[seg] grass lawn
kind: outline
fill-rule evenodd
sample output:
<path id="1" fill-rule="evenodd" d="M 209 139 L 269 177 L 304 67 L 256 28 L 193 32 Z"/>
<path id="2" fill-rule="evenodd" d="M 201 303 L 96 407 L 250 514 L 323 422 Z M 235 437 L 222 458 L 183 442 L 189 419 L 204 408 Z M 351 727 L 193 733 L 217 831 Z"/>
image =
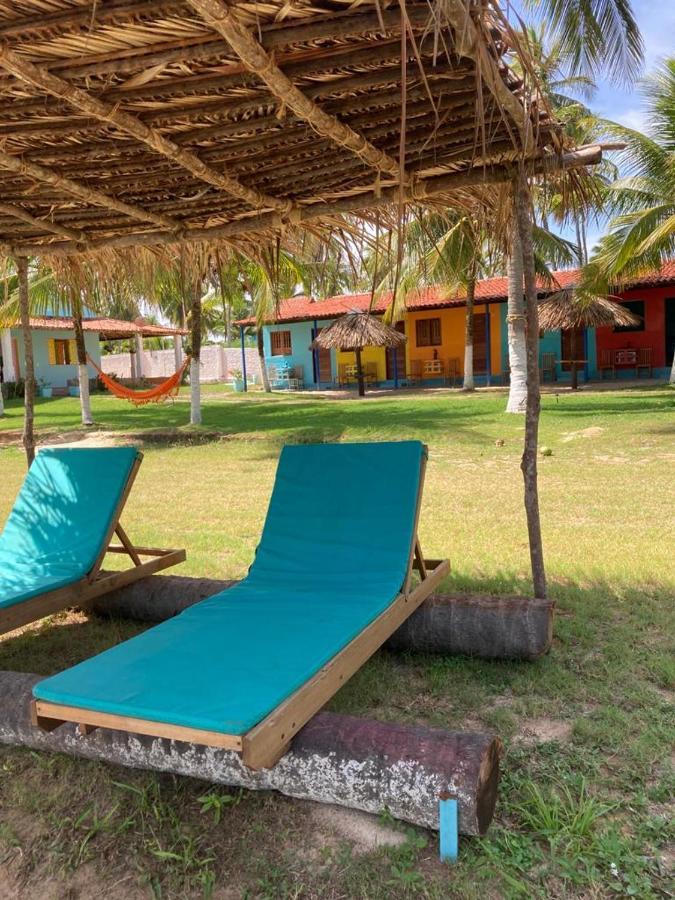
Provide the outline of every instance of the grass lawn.
<path id="1" fill-rule="evenodd" d="M 326 816 L 319 807 L 270 795 L 224 791 L 196 782 L 8 748 L 0 748 L 0 878 L 21 896 L 205 897 L 666 897 L 675 850 L 673 745 L 675 564 L 672 549 L 675 455 L 675 390 L 661 389 L 545 394 L 540 441 L 553 452 L 540 460 L 541 507 L 551 594 L 559 601 L 553 650 L 536 664 L 380 652 L 332 701 L 330 709 L 391 719 L 497 731 L 507 745 L 496 822 L 485 840 L 463 840 L 459 864 L 451 869 L 438 864 L 436 837 L 417 829 L 400 828 L 405 840 L 396 848 L 372 848 L 340 815 Z M 124 526 L 138 542 L 188 548 L 183 574 L 242 578 L 255 550 L 280 448 L 285 441 L 421 438 L 429 444 L 430 456 L 420 534 L 429 556 L 450 555 L 454 567 L 446 589 L 529 593 L 528 556 L 519 465 L 523 418 L 503 415 L 503 394 L 442 392 L 350 400 L 230 394 L 218 389 L 205 394 L 203 427 L 187 429 L 187 396 L 170 405 L 138 409 L 104 395 L 92 398 L 101 440 L 130 438 L 143 444 L 145 460 L 128 506 Z M 140 630 L 136 623 L 101 621 L 71 612 L 0 640 L 0 668 L 45 673 L 57 671 Z M 25 464 L 18 442 L 22 408 L 12 402 L 0 426 L 0 522 L 4 521 L 24 474 Z M 37 423 L 42 438 L 69 431 L 79 439 L 79 401 L 67 398 L 38 402 Z"/>

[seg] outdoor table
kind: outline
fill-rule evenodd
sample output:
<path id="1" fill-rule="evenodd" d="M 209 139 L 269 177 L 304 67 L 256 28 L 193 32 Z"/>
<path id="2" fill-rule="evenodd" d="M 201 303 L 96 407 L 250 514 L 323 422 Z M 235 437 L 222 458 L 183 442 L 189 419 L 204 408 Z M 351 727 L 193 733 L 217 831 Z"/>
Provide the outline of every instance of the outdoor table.
<path id="1" fill-rule="evenodd" d="M 560 360 L 560 365 L 569 365 L 571 370 L 571 388 L 575 391 L 578 387 L 578 380 L 577 376 L 579 367 L 586 365 L 588 361 L 585 359 L 577 359 L 573 360 Z"/>

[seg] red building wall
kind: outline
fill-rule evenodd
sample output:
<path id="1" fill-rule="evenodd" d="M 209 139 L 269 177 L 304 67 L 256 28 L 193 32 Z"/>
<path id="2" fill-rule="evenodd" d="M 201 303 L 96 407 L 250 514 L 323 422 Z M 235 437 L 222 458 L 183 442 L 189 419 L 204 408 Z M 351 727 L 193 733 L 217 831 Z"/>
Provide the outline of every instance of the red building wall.
<path id="1" fill-rule="evenodd" d="M 652 347 L 652 363 L 655 368 L 664 368 L 667 364 L 665 358 L 665 306 L 664 301 L 666 297 L 675 297 L 675 286 L 665 287 L 648 287 L 626 291 L 616 296 L 620 300 L 645 300 L 645 326 L 643 331 L 621 331 L 615 332 L 610 328 L 596 328 L 596 337 L 598 360 L 603 349 L 613 349 Z"/>

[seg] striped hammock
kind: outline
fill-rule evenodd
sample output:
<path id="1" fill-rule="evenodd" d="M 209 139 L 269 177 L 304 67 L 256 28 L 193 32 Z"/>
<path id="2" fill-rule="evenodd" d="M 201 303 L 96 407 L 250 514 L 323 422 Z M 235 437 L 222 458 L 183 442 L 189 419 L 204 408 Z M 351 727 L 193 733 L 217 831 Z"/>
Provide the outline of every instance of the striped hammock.
<path id="1" fill-rule="evenodd" d="M 103 372 L 99 366 L 88 356 L 88 361 L 97 370 L 100 380 L 108 391 L 120 399 L 126 400 L 137 406 L 155 402 L 161 402 L 171 397 L 175 397 L 178 393 L 183 375 L 192 358 L 187 356 L 179 369 L 163 382 L 147 390 L 134 390 L 126 387 Z"/>

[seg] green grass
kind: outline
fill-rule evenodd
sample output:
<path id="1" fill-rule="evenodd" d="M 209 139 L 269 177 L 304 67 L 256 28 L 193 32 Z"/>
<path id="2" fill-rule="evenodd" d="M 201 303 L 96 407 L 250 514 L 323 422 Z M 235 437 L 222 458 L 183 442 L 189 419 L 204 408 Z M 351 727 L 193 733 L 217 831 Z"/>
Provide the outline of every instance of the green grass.
<path id="1" fill-rule="evenodd" d="M 228 885 L 241 897 L 666 897 L 665 859 L 673 856 L 673 636 L 675 577 L 671 538 L 675 447 L 675 390 L 662 389 L 543 396 L 541 440 L 553 453 L 540 459 L 540 488 L 547 568 L 558 609 L 553 652 L 534 664 L 381 652 L 332 700 L 331 708 L 385 719 L 496 730 L 507 745 L 497 820 L 485 841 L 463 841 L 459 865 L 449 870 L 436 862 L 436 838 L 414 829 L 400 848 L 359 854 L 352 841 L 318 831 L 304 804 L 264 794 L 232 794 L 194 782 L 10 749 L 0 751 L 0 863 L 31 890 L 47 876 L 75 889 L 91 875 L 102 889 L 123 882 L 122 896 L 215 896 Z M 450 555 L 454 570 L 445 588 L 524 593 L 530 590 L 519 464 L 523 419 L 503 415 L 504 396 L 496 392 L 469 396 L 448 392 L 342 401 L 253 394 L 247 397 L 215 391 L 206 398 L 202 428 L 186 428 L 187 403 L 137 409 L 105 396 L 93 398 L 97 428 L 141 442 L 146 455 L 124 522 L 137 541 L 188 547 L 183 573 L 235 579 L 244 575 L 258 539 L 280 447 L 284 441 L 421 438 L 430 445 L 430 461 L 421 524 L 422 543 L 429 555 Z M 138 631 L 140 625 L 67 614 L 0 641 L 0 668 L 47 673 L 56 671 Z M 0 522 L 9 510 L 26 468 L 18 444 L 21 408 L 11 403 L 0 433 Z M 78 401 L 67 398 L 38 403 L 37 422 L 42 437 L 69 430 L 79 438 Z"/>

